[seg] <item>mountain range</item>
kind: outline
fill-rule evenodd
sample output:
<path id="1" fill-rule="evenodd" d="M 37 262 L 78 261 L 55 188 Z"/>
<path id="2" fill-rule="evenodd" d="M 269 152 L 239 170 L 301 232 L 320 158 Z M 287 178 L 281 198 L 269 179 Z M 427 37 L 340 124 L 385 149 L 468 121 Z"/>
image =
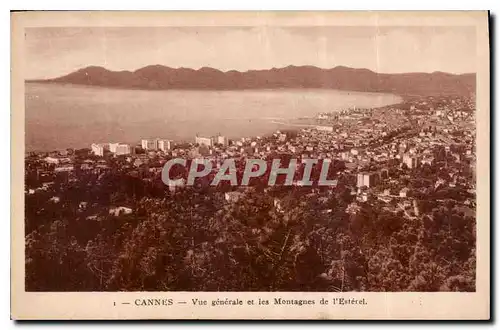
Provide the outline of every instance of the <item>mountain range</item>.
<path id="1" fill-rule="evenodd" d="M 213 68 L 204 67 L 197 70 L 186 68 L 172 68 L 161 65 L 150 65 L 134 71 L 112 71 L 96 66 L 90 66 L 57 78 L 42 80 L 27 80 L 29 82 L 71 84 L 128 89 L 163 90 L 177 89 L 192 90 L 240 90 L 244 89 L 311 88 L 333 89 L 346 91 L 377 92 L 391 93 L 406 96 L 457 95 L 469 95 L 475 93 L 476 73 L 458 74 L 453 74 L 441 72 L 425 73 L 405 73 L 391 74 L 377 73 L 367 69 L 358 69 L 340 66 L 329 69 L 324 69 L 313 66 L 290 66 L 265 70 L 251 70 L 242 72 L 233 70 L 224 72 Z"/>

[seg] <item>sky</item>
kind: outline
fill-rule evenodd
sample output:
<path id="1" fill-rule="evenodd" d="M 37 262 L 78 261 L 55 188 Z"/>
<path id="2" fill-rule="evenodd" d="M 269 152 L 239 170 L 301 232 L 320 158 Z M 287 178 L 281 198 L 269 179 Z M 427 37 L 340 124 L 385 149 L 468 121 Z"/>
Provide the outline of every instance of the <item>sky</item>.
<path id="1" fill-rule="evenodd" d="M 267 69 L 292 65 L 312 65 L 324 68 L 330 68 L 341 65 L 356 68 L 365 68 L 382 73 L 427 72 L 441 71 L 452 73 L 476 72 L 475 27 L 380 27 L 332 26 L 291 27 L 253 26 L 249 27 L 158 27 L 34 28 L 25 29 L 26 51 L 25 55 L 27 79 L 54 78 L 91 65 L 102 66 L 110 70 L 135 70 L 148 65 L 160 64 L 175 68 L 182 67 L 194 68 L 211 67 L 224 71 L 233 70 L 244 71 L 254 69 Z"/>

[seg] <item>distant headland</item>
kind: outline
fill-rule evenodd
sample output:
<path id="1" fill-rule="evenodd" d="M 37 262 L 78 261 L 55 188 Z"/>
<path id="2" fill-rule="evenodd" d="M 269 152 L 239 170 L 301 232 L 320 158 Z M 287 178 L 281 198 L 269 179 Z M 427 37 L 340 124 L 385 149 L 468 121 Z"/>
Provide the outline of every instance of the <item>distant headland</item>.
<path id="1" fill-rule="evenodd" d="M 110 71 L 105 68 L 96 66 L 90 66 L 57 78 L 40 80 L 27 80 L 27 82 L 71 84 L 113 88 L 154 90 L 218 90 L 273 89 L 285 88 L 290 89 L 311 88 L 350 91 L 390 93 L 405 96 L 459 95 L 464 96 L 474 94 L 476 86 L 476 73 L 454 74 L 441 72 L 425 73 L 401 73 L 393 74 L 379 73 L 366 69 L 358 69 L 340 66 L 329 69 L 325 69 L 312 66 L 290 66 L 265 70 L 251 70 L 242 72 L 233 70 L 224 72 L 213 68 L 204 67 L 197 70 L 188 68 L 173 68 L 161 65 L 150 65 L 134 71 Z"/>

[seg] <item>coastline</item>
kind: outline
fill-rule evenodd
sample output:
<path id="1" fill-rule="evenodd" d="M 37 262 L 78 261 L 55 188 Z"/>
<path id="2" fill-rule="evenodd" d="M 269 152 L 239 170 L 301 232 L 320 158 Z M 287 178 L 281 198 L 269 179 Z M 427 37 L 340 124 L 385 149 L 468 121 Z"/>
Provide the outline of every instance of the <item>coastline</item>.
<path id="1" fill-rule="evenodd" d="M 160 102 L 163 96 L 155 93 L 167 93 L 171 92 L 180 94 L 192 92 L 202 92 L 201 96 L 204 97 L 200 101 L 198 106 L 203 107 L 206 100 L 203 95 L 212 95 L 218 98 L 217 101 L 223 102 L 226 96 L 233 98 L 240 95 L 251 95 L 250 105 L 245 104 L 245 100 L 240 101 L 244 108 L 251 108 L 254 101 L 264 99 L 264 108 L 260 112 L 265 113 L 265 117 L 261 116 L 257 118 L 231 118 L 230 120 L 235 122 L 228 122 L 229 118 L 226 115 L 219 118 L 213 118 L 208 121 L 215 123 L 222 122 L 221 129 L 211 129 L 216 131 L 206 133 L 200 128 L 201 135 L 220 133 L 233 140 L 242 138 L 260 136 L 271 134 L 282 127 L 291 128 L 303 128 L 317 126 L 312 124 L 306 125 L 295 122 L 304 118 L 315 118 L 320 113 L 328 113 L 341 111 L 347 109 L 347 105 L 342 106 L 338 104 L 338 108 L 327 99 L 317 100 L 318 97 L 322 98 L 327 96 L 333 100 L 339 97 L 348 99 L 340 102 L 351 104 L 358 93 L 361 97 L 359 104 L 366 103 L 370 103 L 370 98 L 374 98 L 373 103 L 380 103 L 380 96 L 387 97 L 391 103 L 383 104 L 382 106 L 392 106 L 404 102 L 404 98 L 400 95 L 381 93 L 370 93 L 351 91 L 342 91 L 322 89 L 279 89 L 277 90 L 244 90 L 222 91 L 199 91 L 189 90 L 153 91 Z M 106 130 L 109 137 L 95 139 L 83 143 L 79 140 L 74 138 L 69 140 L 67 145 L 56 147 L 39 147 L 39 145 L 60 144 L 60 140 L 65 140 L 66 134 L 74 134 L 77 130 L 71 129 L 72 125 L 81 125 L 69 122 L 67 127 L 64 132 L 60 131 L 55 140 L 55 135 L 46 137 L 43 132 L 55 132 L 50 127 L 52 122 L 39 122 L 29 118 L 30 114 L 28 109 L 25 129 L 26 135 L 26 141 L 37 141 L 37 143 L 25 143 L 26 152 L 47 152 L 59 150 L 89 148 L 91 143 L 115 142 L 129 143 L 133 145 L 140 143 L 140 138 L 151 138 L 156 136 L 155 132 L 159 131 L 158 126 L 162 122 L 157 120 L 146 123 L 145 119 L 138 125 L 150 125 L 149 129 L 145 127 L 141 129 L 136 125 L 133 126 L 134 131 L 130 134 L 133 138 L 127 138 L 125 135 L 130 128 L 130 122 L 115 122 L 105 121 L 98 123 L 102 126 L 100 130 Z M 265 109 L 266 107 L 274 111 L 272 103 L 280 101 L 273 100 L 269 101 L 259 93 L 270 93 L 271 97 L 278 95 L 286 101 L 291 108 L 291 110 L 297 112 L 293 107 L 311 106 L 311 102 L 316 108 L 309 112 L 299 111 L 294 117 L 286 118 L 283 114 L 283 108 L 281 112 L 271 113 L 267 113 Z M 160 137 L 173 140 L 177 143 L 188 143 L 192 142 L 195 134 L 183 133 L 182 128 L 182 119 L 177 119 L 174 117 L 172 122 L 165 122 L 168 133 Z M 78 93 L 80 88 L 89 91 L 98 91 L 98 93 L 103 93 L 109 89 L 100 87 L 73 85 L 66 85 L 56 84 L 64 89 L 59 90 L 63 94 L 65 87 L 74 88 L 73 93 Z M 296 105 L 293 100 L 288 100 L 288 95 L 292 95 L 298 92 L 313 94 L 310 96 L 305 96 L 307 102 L 301 97 L 296 100 L 298 102 L 303 102 L 303 105 Z M 231 104 L 226 105 L 231 112 L 232 110 L 231 106 L 241 107 L 239 99 L 233 99 Z M 193 127 L 207 125 L 206 118 L 197 125 L 194 122 L 190 124 Z M 160 103 L 145 105 L 146 108 L 151 106 L 161 108 L 165 106 Z M 107 104 L 98 102 L 96 106 L 102 106 L 104 111 Z M 114 110 L 115 115 L 121 116 L 121 111 Z M 104 112 L 104 116 L 114 116 L 110 113 Z M 57 100 L 53 100 L 52 107 L 56 106 Z M 151 91 L 141 90 L 140 93 L 148 93 Z M 79 105 L 80 100 L 75 100 L 74 104 Z M 142 106 L 141 100 L 137 100 L 137 104 Z M 155 115 L 159 118 L 164 116 L 158 113 Z M 137 116 L 142 116 L 143 112 L 139 111 Z M 83 125 L 88 125 L 83 117 Z M 147 94 L 140 97 L 148 99 Z M 325 102 L 329 102 L 327 106 L 321 105 Z M 48 142 L 40 143 L 44 138 Z M 379 108 L 378 104 L 371 108 Z M 243 132 L 237 127 L 244 128 Z M 246 92 L 258 94 L 245 94 Z M 61 111 L 67 111 L 71 109 L 64 109 Z M 113 89 L 115 93 L 119 89 Z M 188 111 L 181 108 L 180 111 Z M 43 133 L 31 133 L 39 131 Z M 229 127 L 228 131 L 223 129 Z M 137 138 L 140 132 L 141 137 Z M 25 97 L 29 97 L 28 92 Z M 232 93 L 230 94 L 220 94 L 222 93 Z M 188 107 L 193 107 L 193 105 L 188 105 Z M 92 109 L 91 113 L 96 112 Z M 279 93 L 288 93 L 282 95 Z M 38 97 L 39 93 L 34 95 Z M 254 128 L 248 128 L 253 125 Z M 164 117 L 168 118 L 169 114 Z M 121 95 L 114 95 L 118 97 Z"/>

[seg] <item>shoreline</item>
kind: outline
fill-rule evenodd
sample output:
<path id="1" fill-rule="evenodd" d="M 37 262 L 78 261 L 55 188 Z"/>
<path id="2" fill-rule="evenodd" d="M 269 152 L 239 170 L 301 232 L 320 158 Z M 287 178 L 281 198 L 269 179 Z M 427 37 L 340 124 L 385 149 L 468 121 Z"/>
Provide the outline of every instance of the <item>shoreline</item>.
<path id="1" fill-rule="evenodd" d="M 340 89 L 325 87 L 266 87 L 244 88 L 191 88 L 193 87 L 180 88 L 176 87 L 167 89 L 151 89 L 135 87 L 107 86 L 69 83 L 65 82 L 41 81 L 32 81 L 26 80 L 23 84 L 50 86 L 56 86 L 74 88 L 83 88 L 99 90 L 109 90 L 155 92 L 205 92 L 209 93 L 218 92 L 271 92 L 275 91 L 288 92 L 309 92 L 313 91 L 330 92 L 336 92 L 345 94 L 356 93 L 361 93 L 365 95 L 379 96 L 383 95 L 388 96 L 394 96 L 401 99 L 402 102 L 408 97 L 426 97 L 428 96 L 416 95 L 403 95 L 395 93 L 380 91 L 366 91 L 360 90 Z"/>
<path id="2" fill-rule="evenodd" d="M 256 123 L 251 124 L 258 128 L 264 128 L 269 125 L 265 132 L 259 133 L 241 134 L 240 129 L 216 130 L 229 139 L 236 140 L 242 138 L 250 138 L 260 136 L 265 136 L 271 134 L 282 127 L 298 129 L 315 127 L 319 124 L 313 124 L 297 123 L 302 119 L 306 118 L 313 121 L 319 114 L 339 112 L 354 107 L 359 107 L 353 104 L 345 106 L 338 105 L 339 108 L 331 108 L 327 106 L 322 109 L 313 109 L 314 113 L 308 114 L 298 114 L 298 116 L 291 118 L 283 118 L 279 116 L 266 115 L 266 117 L 261 117 L 254 119 L 262 124 Z M 358 93 L 364 96 L 378 97 L 382 95 L 394 98 L 391 103 L 371 107 L 359 105 L 360 108 L 366 108 L 375 109 L 389 106 L 393 106 L 405 102 L 405 100 L 402 96 L 394 94 L 350 91 L 336 90 L 332 89 L 259 89 L 220 91 L 200 90 L 139 90 L 146 92 L 152 91 L 159 92 L 205 92 L 209 93 L 228 92 L 253 92 L 257 93 L 261 92 L 292 93 L 339 93 L 340 98 L 351 93 L 355 95 Z M 121 137 L 116 139 L 111 137 L 102 141 L 100 138 L 81 145 L 78 141 L 73 141 L 66 146 L 56 147 L 41 147 L 31 146 L 25 142 L 25 153 L 38 153 L 60 151 L 71 149 L 75 150 L 89 148 L 91 143 L 121 142 L 129 144 L 133 146 L 140 144 L 140 138 L 150 138 L 147 128 L 144 128 L 144 134 L 137 140 L 137 134 L 132 134 L 134 139 L 129 139 Z M 27 84 L 34 85 L 56 85 L 63 88 L 79 88 L 106 91 L 107 88 L 84 85 L 49 83 L 27 82 Z M 165 138 L 172 140 L 176 143 L 192 143 L 194 139 L 187 134 L 182 138 L 182 134 L 176 134 L 169 136 L 161 136 Z M 29 136 L 31 141 L 42 140 L 33 136 Z M 58 144 L 57 141 L 47 141 L 47 144 Z M 28 122 L 25 117 L 25 127 Z M 27 129 L 25 128 L 25 137 L 28 138 L 26 134 Z M 222 118 L 217 121 L 223 121 L 226 120 Z M 35 132 L 32 128 L 29 132 Z M 378 103 L 375 99 L 373 103 Z M 207 133 L 201 135 L 211 135 Z M 46 126 L 50 126 L 49 122 Z"/>
<path id="3" fill-rule="evenodd" d="M 294 123 L 294 122 L 305 118 L 303 117 L 287 119 L 291 122 L 286 122 L 284 118 L 280 120 L 268 118 L 262 118 L 269 123 L 285 127 L 286 128 L 297 130 L 309 128 L 314 128 L 318 126 L 324 126 L 319 123 L 315 124 L 306 124 Z M 70 149 L 76 150 L 89 149 L 91 146 L 72 147 L 45 149 L 35 149 L 27 148 L 25 143 L 25 154 L 32 153 L 47 153 L 63 151 Z M 234 141 L 244 138 L 248 138 L 265 137 L 271 135 L 279 129 L 274 129 L 270 131 L 259 135 L 252 135 L 233 137 L 225 136 Z M 140 139 L 134 142 L 122 140 L 124 141 L 115 140 L 107 141 L 95 141 L 95 143 L 103 143 L 118 142 L 127 144 L 133 147 L 140 145 Z M 172 138 L 171 140 L 174 144 L 195 144 L 191 139 L 186 139 Z M 370 109 L 377 109 L 389 106 L 393 106 L 402 103 L 396 103 L 379 107 L 369 108 Z M 339 110 L 326 112 L 327 113 L 334 113 L 342 111 L 346 109 L 337 109 Z M 307 120 L 313 120 L 317 117 L 308 117 Z M 149 138 L 145 134 L 144 139 Z"/>

